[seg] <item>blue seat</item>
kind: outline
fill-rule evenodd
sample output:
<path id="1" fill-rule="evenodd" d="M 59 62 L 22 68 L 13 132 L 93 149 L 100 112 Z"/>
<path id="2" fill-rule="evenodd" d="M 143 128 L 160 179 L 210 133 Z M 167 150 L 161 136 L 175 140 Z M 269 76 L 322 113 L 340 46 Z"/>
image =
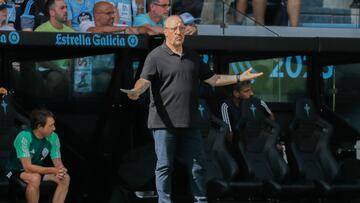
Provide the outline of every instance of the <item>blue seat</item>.
<path id="1" fill-rule="evenodd" d="M 332 125 L 322 118 L 320 116 L 311 100 L 303 97 L 296 102 L 296 106 L 295 117 L 292 122 L 290 128 L 290 148 L 297 171 L 297 176 L 305 180 L 315 182 L 318 191 L 317 193 L 320 197 L 329 198 L 340 198 L 342 202 L 350 199 L 348 198 L 359 197 L 360 195 L 360 181 L 359 176 L 353 176 L 352 179 L 346 178 L 350 176 L 350 174 L 343 174 L 343 171 L 349 171 L 347 166 L 338 164 L 331 152 L 329 144 L 329 140 L 333 132 L 333 128 Z M 348 160 L 347 163 L 352 164 Z"/>
<path id="2" fill-rule="evenodd" d="M 288 166 L 281 154 L 276 147 L 277 139 L 279 135 L 280 129 L 276 122 L 266 117 L 263 111 L 261 111 L 261 100 L 254 97 L 244 100 L 242 103 L 242 113 L 241 118 L 236 127 L 238 132 L 235 136 L 234 145 L 234 155 L 241 169 L 244 179 L 256 183 L 262 182 L 263 184 L 262 197 L 266 199 L 270 198 L 279 199 L 297 199 L 309 196 L 314 192 L 314 183 L 303 181 L 295 181 L 291 179 Z"/>
<path id="3" fill-rule="evenodd" d="M 263 183 L 261 182 L 238 181 L 239 173 L 239 169 L 238 165 L 230 153 L 226 143 L 226 136 L 228 132 L 228 125 L 212 114 L 205 100 L 200 100 L 199 104 L 202 114 L 201 129 L 203 133 L 207 158 L 207 186 L 208 196 L 210 200 L 220 199 L 225 199 L 246 200 L 250 197 L 256 196 L 262 192 Z"/>
<path id="4" fill-rule="evenodd" d="M 13 141 L 16 135 L 20 130 L 16 125 L 16 112 L 13 103 L 11 94 L 0 99 L 0 197 L 5 199 L 9 199 L 9 181 L 5 176 L 4 171 L 5 165 L 9 156 Z"/>

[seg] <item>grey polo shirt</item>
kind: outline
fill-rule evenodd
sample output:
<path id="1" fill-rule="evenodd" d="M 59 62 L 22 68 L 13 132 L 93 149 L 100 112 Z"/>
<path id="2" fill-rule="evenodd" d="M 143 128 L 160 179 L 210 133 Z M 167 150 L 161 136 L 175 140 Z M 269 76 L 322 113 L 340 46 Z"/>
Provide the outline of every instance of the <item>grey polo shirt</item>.
<path id="1" fill-rule="evenodd" d="M 173 53 L 164 43 L 150 52 L 145 61 L 143 69 L 140 77 L 150 81 L 151 83 L 150 94 L 151 98 L 149 109 L 148 128 L 198 128 L 198 113 L 197 109 L 199 96 L 199 82 L 208 79 L 214 75 L 214 74 L 202 60 L 198 53 L 184 48 L 184 53 L 180 56 L 174 53 Z"/>

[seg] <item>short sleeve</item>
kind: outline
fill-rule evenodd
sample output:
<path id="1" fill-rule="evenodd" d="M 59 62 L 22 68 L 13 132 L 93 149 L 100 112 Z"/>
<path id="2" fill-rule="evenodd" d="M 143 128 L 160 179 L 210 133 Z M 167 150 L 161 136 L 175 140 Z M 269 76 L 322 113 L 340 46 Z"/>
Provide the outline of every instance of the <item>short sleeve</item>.
<path id="1" fill-rule="evenodd" d="M 137 16 L 135 16 L 133 24 L 133 26 L 142 26 L 146 24 L 152 24 L 150 23 L 149 23 L 145 17 L 145 14 L 141 14 Z"/>
<path id="2" fill-rule="evenodd" d="M 156 62 L 156 57 L 154 56 L 154 52 L 152 52 L 152 53 L 148 55 L 144 63 L 143 69 L 141 74 L 140 77 L 149 81 L 153 81 L 157 71 L 155 70 L 157 69 Z"/>
<path id="3" fill-rule="evenodd" d="M 212 77 L 214 74 L 212 70 L 210 70 L 209 66 L 203 62 L 203 59 L 202 61 L 199 55 L 199 68 L 200 66 L 199 75 L 199 79 L 203 81 L 208 79 Z"/>
<path id="4" fill-rule="evenodd" d="M 12 7 L 8 9 L 8 23 L 15 23 L 16 17 L 16 10 L 14 5 L 11 5 Z"/>
<path id="5" fill-rule="evenodd" d="M 17 158 L 30 158 L 30 151 L 29 151 L 31 140 L 31 133 L 30 136 L 28 134 L 30 133 L 26 131 L 23 131 L 19 133 L 15 139 L 14 144 L 15 149 L 17 156 Z"/>
<path id="6" fill-rule="evenodd" d="M 50 141 L 51 147 L 50 156 L 52 159 L 61 158 L 60 147 L 60 142 L 57 134 L 56 133 L 52 133 L 50 137 L 48 139 L 49 143 Z"/>

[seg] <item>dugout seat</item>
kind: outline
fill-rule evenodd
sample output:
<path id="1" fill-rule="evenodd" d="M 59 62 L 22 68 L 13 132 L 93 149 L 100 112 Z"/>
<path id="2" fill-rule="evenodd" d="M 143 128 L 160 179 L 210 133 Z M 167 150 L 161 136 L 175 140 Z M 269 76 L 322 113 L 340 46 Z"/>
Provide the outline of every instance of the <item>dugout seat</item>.
<path id="1" fill-rule="evenodd" d="M 208 196 L 210 200 L 222 199 L 227 200 L 231 199 L 238 200 L 247 200 L 258 195 L 262 192 L 263 182 L 257 182 L 239 181 L 239 168 L 236 162 L 229 152 L 227 145 L 227 139 L 228 127 L 225 122 L 213 115 L 205 100 L 200 100 L 200 105 L 204 111 L 203 115 L 205 115 L 202 121 L 201 127 L 203 134 L 207 159 L 207 188 Z"/>
<path id="2" fill-rule="evenodd" d="M 263 198 L 284 199 L 297 199 L 309 196 L 314 192 L 314 186 L 311 182 L 301 181 L 295 181 L 290 177 L 289 168 L 283 157 L 279 152 L 276 145 L 280 129 L 276 122 L 267 118 L 261 109 L 261 100 L 257 98 L 253 97 L 242 102 L 242 115 L 240 120 L 236 127 L 238 132 L 234 137 L 234 156 L 238 162 L 245 179 L 253 183 L 260 182 L 264 183 L 263 192 Z"/>
<path id="3" fill-rule="evenodd" d="M 320 197 L 330 198 L 339 198 L 339 200 L 344 201 L 360 196 L 360 178 L 353 178 L 349 179 L 350 175 L 342 173 L 347 170 L 347 165 L 353 163 L 348 161 L 343 164 L 344 165 L 338 164 L 331 152 L 329 144 L 329 140 L 333 132 L 333 128 L 332 125 L 322 118 L 319 115 L 316 108 L 311 100 L 306 98 L 301 98 L 296 103 L 295 117 L 290 126 L 290 150 L 295 162 L 294 165 L 296 166 L 298 176 L 308 181 L 314 181 L 317 187 Z"/>

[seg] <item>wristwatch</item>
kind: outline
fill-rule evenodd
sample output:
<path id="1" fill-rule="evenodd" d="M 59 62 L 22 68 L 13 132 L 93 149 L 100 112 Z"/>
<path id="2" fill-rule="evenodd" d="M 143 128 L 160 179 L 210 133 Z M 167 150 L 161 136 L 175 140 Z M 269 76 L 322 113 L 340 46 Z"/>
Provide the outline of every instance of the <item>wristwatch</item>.
<path id="1" fill-rule="evenodd" d="M 240 74 L 238 74 L 237 76 L 236 74 L 236 79 L 237 83 L 240 83 L 241 82 L 240 78 Z"/>

